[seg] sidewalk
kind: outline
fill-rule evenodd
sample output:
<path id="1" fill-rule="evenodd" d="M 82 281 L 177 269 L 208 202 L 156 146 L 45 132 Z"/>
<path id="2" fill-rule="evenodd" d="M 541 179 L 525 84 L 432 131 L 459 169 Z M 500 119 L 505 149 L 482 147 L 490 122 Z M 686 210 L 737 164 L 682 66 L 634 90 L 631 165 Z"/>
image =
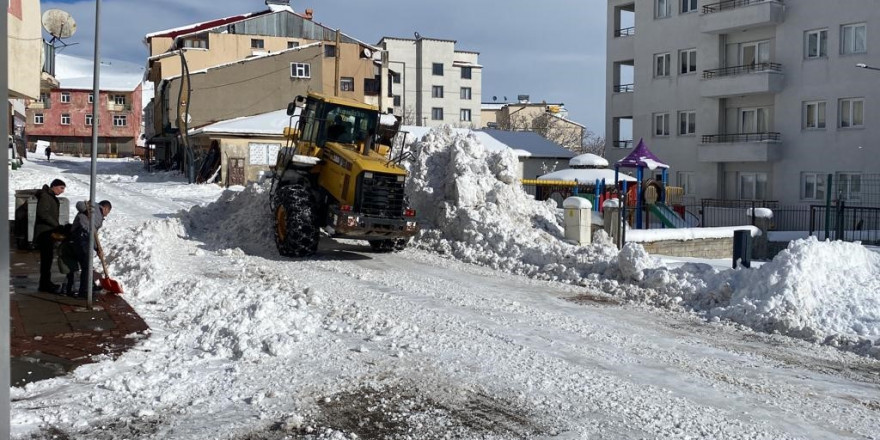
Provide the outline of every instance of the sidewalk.
<path id="1" fill-rule="evenodd" d="M 39 251 L 10 249 L 11 375 L 12 386 L 22 386 L 28 383 L 66 374 L 80 365 L 92 362 L 94 357 L 118 356 L 148 335 L 148 327 L 120 295 L 97 293 L 94 298 L 92 310 L 88 310 L 86 300 L 37 291 L 39 279 Z M 55 273 L 52 280 L 58 283 L 62 280 L 62 275 Z"/>

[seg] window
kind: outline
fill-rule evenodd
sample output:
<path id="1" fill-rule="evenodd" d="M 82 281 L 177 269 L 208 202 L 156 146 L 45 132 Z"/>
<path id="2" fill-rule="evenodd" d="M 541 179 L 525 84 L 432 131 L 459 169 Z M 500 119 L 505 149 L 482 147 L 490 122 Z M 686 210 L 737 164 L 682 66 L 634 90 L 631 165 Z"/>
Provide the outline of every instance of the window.
<path id="1" fill-rule="evenodd" d="M 443 120 L 443 108 L 442 108 L 434 107 L 436 108 L 432 108 L 432 120 Z"/>
<path id="2" fill-rule="evenodd" d="M 466 122 L 470 122 L 471 120 L 471 110 L 469 109 L 461 109 L 460 112 L 460 121 Z"/>
<path id="3" fill-rule="evenodd" d="M 859 200 L 861 191 L 861 173 L 854 173 L 842 172 L 836 175 L 836 183 L 837 194 L 832 194 L 843 200 Z"/>
<path id="4" fill-rule="evenodd" d="M 341 77 L 340 80 L 340 90 L 343 91 L 353 91 L 355 90 L 354 83 L 354 78 L 352 77 Z"/>
<path id="5" fill-rule="evenodd" d="M 670 71 L 671 55 L 667 53 L 655 55 L 655 77 L 666 77 L 670 75 Z"/>
<path id="6" fill-rule="evenodd" d="M 336 46 L 334 45 L 324 45 L 324 56 L 327 57 L 335 57 L 336 55 Z"/>
<path id="7" fill-rule="evenodd" d="M 391 72 L 391 77 L 392 83 L 396 84 L 400 84 L 401 82 L 401 74 L 398 72 Z"/>
<path id="8" fill-rule="evenodd" d="M 441 63 L 432 63 L 432 74 L 436 76 L 443 76 L 443 64 Z"/>
<path id="9" fill-rule="evenodd" d="M 90 126 L 93 125 L 93 115 L 91 114 L 86 114 L 85 117 L 85 124 L 86 126 Z"/>
<path id="10" fill-rule="evenodd" d="M 762 200 L 766 198 L 767 194 L 767 173 L 739 173 L 739 196 L 741 199 L 752 200 Z"/>
<path id="11" fill-rule="evenodd" d="M 34 124 L 38 125 L 42 125 L 44 122 L 44 114 L 42 113 L 35 113 L 34 116 Z"/>
<path id="12" fill-rule="evenodd" d="M 48 105 L 50 102 L 50 98 L 48 94 L 46 93 L 40 93 L 39 103 L 40 102 L 44 104 L 44 105 Z"/>
<path id="13" fill-rule="evenodd" d="M 61 118 L 60 121 L 61 125 L 70 125 L 71 121 L 71 119 L 70 114 L 64 113 L 66 114 L 61 114 Z"/>
<path id="14" fill-rule="evenodd" d="M 655 0 L 655 18 L 663 18 L 671 16 L 671 0 Z"/>
<path id="15" fill-rule="evenodd" d="M 745 66 L 771 62 L 770 61 L 770 42 L 766 40 L 762 41 L 752 42 L 742 44 L 740 50 L 740 64 Z"/>
<path id="16" fill-rule="evenodd" d="M 841 26 L 841 35 L 840 39 L 841 43 L 841 54 L 866 53 L 866 24 L 864 23 L 845 25 Z"/>
<path id="17" fill-rule="evenodd" d="M 679 52 L 680 64 L 680 69 L 679 73 L 682 74 L 694 73 L 697 71 L 696 62 L 696 56 L 697 54 L 696 49 L 687 49 Z"/>
<path id="18" fill-rule="evenodd" d="M 113 123 L 114 127 L 125 127 L 127 124 L 127 119 L 126 115 L 113 115 Z"/>
<path id="19" fill-rule="evenodd" d="M 68 92 L 61 92 L 61 99 L 60 99 L 62 103 L 70 103 L 70 93 Z"/>
<path id="20" fill-rule="evenodd" d="M 288 41 L 287 44 L 287 48 L 289 49 L 299 47 L 300 43 L 296 41 Z"/>
<path id="21" fill-rule="evenodd" d="M 759 108 L 744 108 L 740 109 L 740 118 L 739 129 L 741 134 L 756 133 L 765 133 L 769 131 L 769 125 L 768 120 L 769 112 L 768 108 L 761 107 Z"/>
<path id="22" fill-rule="evenodd" d="M 679 186 L 683 188 L 684 195 L 694 195 L 695 183 L 695 176 L 693 172 L 677 172 L 677 181 Z"/>
<path id="23" fill-rule="evenodd" d="M 805 34 L 805 58 L 818 58 L 827 56 L 827 29 L 808 31 Z"/>
<path id="24" fill-rule="evenodd" d="M 825 107 L 826 105 L 824 101 L 804 102 L 804 129 L 824 129 L 826 125 L 825 122 Z"/>
<path id="25" fill-rule="evenodd" d="M 469 87 L 462 87 L 460 90 L 460 99 L 465 100 L 471 100 L 472 98 L 472 89 Z"/>
<path id="26" fill-rule="evenodd" d="M 839 105 L 840 116 L 839 123 L 839 127 L 843 128 L 858 127 L 863 127 L 864 124 L 863 117 L 864 98 L 847 98 L 840 100 Z"/>
<path id="27" fill-rule="evenodd" d="M 401 105 L 401 95 L 394 95 L 393 98 L 393 105 L 396 107 L 400 107 Z"/>
<path id="28" fill-rule="evenodd" d="M 281 147 L 281 143 L 256 143 L 252 142 L 248 143 L 249 151 L 248 157 L 250 165 L 274 165 L 277 161 L 277 156 Z"/>
<path id="29" fill-rule="evenodd" d="M 472 79 L 472 68 L 470 67 L 461 67 L 461 78 L 464 79 Z"/>
<path id="30" fill-rule="evenodd" d="M 254 49 L 263 49 L 264 47 L 264 40 L 262 39 L 251 39 L 251 48 Z"/>
<path id="31" fill-rule="evenodd" d="M 679 113 L 679 128 L 678 135 L 695 135 L 695 128 L 696 120 L 695 122 L 696 112 L 694 111 L 683 111 Z"/>
<path id="32" fill-rule="evenodd" d="M 188 48 L 202 48 L 206 49 L 208 41 L 207 39 L 197 38 L 188 38 L 182 41 L 183 47 Z"/>
<path id="33" fill-rule="evenodd" d="M 94 96 L 93 94 L 89 94 L 88 97 L 88 103 L 93 103 L 94 101 Z"/>
<path id="34" fill-rule="evenodd" d="M 291 78 L 310 78 L 310 63 L 291 63 Z"/>
<path id="35" fill-rule="evenodd" d="M 435 98 L 443 98 L 443 86 L 432 86 L 432 97 Z"/>
<path id="36" fill-rule="evenodd" d="M 669 113 L 659 113 L 654 115 L 654 132 L 655 136 L 669 136 Z"/>
<path id="37" fill-rule="evenodd" d="M 114 103 L 117 105 L 124 105 L 126 100 L 125 99 L 125 95 L 114 95 Z"/>
<path id="38" fill-rule="evenodd" d="M 686 13 L 693 12 L 697 11 L 697 0 L 681 0 L 681 13 Z"/>
<path id="39" fill-rule="evenodd" d="M 811 200 L 825 200 L 826 196 L 826 174 L 822 173 L 806 172 L 801 174 L 801 195 L 802 199 Z"/>

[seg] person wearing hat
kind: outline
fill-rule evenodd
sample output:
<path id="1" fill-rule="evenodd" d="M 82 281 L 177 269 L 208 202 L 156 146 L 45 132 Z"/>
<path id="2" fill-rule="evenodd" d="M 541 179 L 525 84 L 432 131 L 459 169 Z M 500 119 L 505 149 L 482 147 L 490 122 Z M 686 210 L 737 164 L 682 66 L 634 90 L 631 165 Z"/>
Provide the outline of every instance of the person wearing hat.
<path id="1" fill-rule="evenodd" d="M 51 293 L 57 293 L 60 286 L 51 281 L 51 271 L 54 255 L 55 239 L 51 236 L 55 232 L 59 232 L 61 228 L 59 222 L 60 202 L 58 198 L 66 189 L 66 185 L 61 179 L 54 179 L 50 185 L 45 185 L 37 194 L 37 204 L 34 231 L 35 242 L 40 252 L 40 268 L 39 291 Z"/>

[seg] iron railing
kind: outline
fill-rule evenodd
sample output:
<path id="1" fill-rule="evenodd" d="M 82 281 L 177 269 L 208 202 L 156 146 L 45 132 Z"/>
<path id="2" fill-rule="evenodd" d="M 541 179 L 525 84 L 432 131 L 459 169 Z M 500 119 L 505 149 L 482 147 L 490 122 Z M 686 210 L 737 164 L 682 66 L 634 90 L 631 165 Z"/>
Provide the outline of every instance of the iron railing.
<path id="1" fill-rule="evenodd" d="M 618 141 L 613 141 L 612 144 L 615 148 L 628 149 L 633 148 L 633 140 L 616 140 Z"/>
<path id="2" fill-rule="evenodd" d="M 703 135 L 701 138 L 701 142 L 705 144 L 718 143 L 731 143 L 754 142 L 759 142 L 770 141 L 777 142 L 781 140 L 781 134 L 777 132 L 762 132 L 760 133 L 748 133 Z"/>
<path id="3" fill-rule="evenodd" d="M 702 13 L 705 14 L 715 13 L 720 11 L 732 9 L 759 3 L 768 3 L 770 2 L 783 3 L 783 0 L 726 0 L 721 2 L 705 5 L 703 6 Z"/>
<path id="4" fill-rule="evenodd" d="M 710 79 L 718 77 L 732 76 L 744 74 L 748 74 L 758 72 L 774 72 L 781 73 L 782 69 L 782 65 L 778 63 L 763 62 L 761 63 L 755 63 L 744 65 L 713 69 L 703 71 L 703 79 Z"/>
<path id="5" fill-rule="evenodd" d="M 618 37 L 631 36 L 635 34 L 635 27 L 629 27 L 625 28 L 617 29 L 614 32 L 614 37 Z"/>
<path id="6" fill-rule="evenodd" d="M 634 84 L 621 84 L 617 85 L 612 86 L 614 89 L 614 93 L 633 93 L 634 91 Z"/>

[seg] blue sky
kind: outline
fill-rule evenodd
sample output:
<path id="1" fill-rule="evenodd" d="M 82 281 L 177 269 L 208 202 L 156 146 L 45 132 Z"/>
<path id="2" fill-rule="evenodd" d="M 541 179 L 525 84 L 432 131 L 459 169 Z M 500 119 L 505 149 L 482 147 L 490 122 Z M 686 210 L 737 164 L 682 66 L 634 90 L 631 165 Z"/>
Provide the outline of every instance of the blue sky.
<path id="1" fill-rule="evenodd" d="M 599 134 L 604 132 L 604 99 L 606 2 L 596 0 L 321 0 L 291 0 L 291 6 L 299 12 L 312 7 L 316 21 L 344 32 L 368 43 L 377 43 L 383 36 L 412 37 L 415 31 L 426 37 L 457 40 L 456 49 L 480 52 L 480 63 L 483 67 L 483 101 L 491 101 L 492 96 L 514 100 L 518 94 L 527 94 L 533 102 L 563 102 L 569 110 L 571 118 Z M 186 2 L 175 0 L 101 0 L 101 57 L 143 64 L 148 54 L 142 40 L 147 33 L 236 14 L 265 10 L 264 0 L 221 0 Z M 55 8 L 69 11 L 77 22 L 77 33 L 65 42 L 71 44 L 62 53 L 91 58 L 93 51 L 95 0 L 41 1 L 43 11 Z"/>

